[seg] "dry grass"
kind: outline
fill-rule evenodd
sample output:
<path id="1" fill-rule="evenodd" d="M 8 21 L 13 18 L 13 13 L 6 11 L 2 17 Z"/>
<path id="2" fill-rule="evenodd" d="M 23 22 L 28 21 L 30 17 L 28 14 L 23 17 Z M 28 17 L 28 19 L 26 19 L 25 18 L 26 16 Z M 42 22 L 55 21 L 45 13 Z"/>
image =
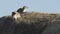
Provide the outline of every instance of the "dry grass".
<path id="1" fill-rule="evenodd" d="M 21 14 L 22 17 L 15 21 L 18 22 L 28 22 L 28 23 L 40 21 L 51 21 L 49 22 L 56 20 L 58 18 L 60 18 L 60 14 L 52 14 L 44 13 L 32 12 L 28 13 L 30 12 L 26 12 L 26 13 Z M 4 19 L 9 18 L 12 16 L 6 16 L 1 18 L 6 18 Z"/>
<path id="2" fill-rule="evenodd" d="M 54 20 L 55 20 L 60 17 L 60 14 L 52 14 L 44 13 L 32 12 L 28 13 L 30 12 L 26 12 L 26 13 L 21 14 L 22 17 L 15 21 L 18 22 L 27 22 L 25 23 L 29 22 L 28 23 L 40 21 L 50 21 L 50 22 Z"/>

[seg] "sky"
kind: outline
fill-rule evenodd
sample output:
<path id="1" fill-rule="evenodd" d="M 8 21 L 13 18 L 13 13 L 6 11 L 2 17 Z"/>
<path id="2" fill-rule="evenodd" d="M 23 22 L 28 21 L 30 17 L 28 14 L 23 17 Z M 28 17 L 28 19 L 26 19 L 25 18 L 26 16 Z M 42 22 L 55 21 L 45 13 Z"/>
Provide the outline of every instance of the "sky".
<path id="1" fill-rule="evenodd" d="M 8 15 L 12 15 L 10 14 L 15 11 L 21 7 L 26 6 L 28 7 L 28 12 L 32 12 L 33 11 L 38 12 L 42 12 L 55 13 L 60 13 L 60 0 L 0 0 L 0 17 Z"/>

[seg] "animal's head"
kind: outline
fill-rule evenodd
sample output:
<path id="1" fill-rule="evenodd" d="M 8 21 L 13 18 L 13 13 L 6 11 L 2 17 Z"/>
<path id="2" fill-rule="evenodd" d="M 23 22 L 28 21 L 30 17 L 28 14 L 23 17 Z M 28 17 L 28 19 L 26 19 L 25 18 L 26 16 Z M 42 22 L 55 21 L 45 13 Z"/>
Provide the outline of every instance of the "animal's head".
<path id="1" fill-rule="evenodd" d="M 21 17 L 20 14 L 21 13 L 16 12 L 12 12 L 12 17 L 15 21 L 16 20 Z"/>

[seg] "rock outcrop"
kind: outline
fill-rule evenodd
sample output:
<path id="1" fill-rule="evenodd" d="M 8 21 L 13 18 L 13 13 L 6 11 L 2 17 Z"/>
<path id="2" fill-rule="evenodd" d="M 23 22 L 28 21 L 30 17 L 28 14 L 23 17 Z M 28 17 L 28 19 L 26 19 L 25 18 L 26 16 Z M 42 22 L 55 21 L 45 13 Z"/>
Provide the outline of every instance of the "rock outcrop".
<path id="1" fill-rule="evenodd" d="M 0 34 L 60 34 L 60 14 L 48 14 L 44 13 L 46 14 L 31 12 L 33 13 L 27 13 L 29 12 L 21 14 L 22 17 L 21 17 L 16 21 L 13 20 L 11 16 L 5 16 L 0 18 Z M 18 24 L 18 22 L 19 22 L 19 23 Z"/>

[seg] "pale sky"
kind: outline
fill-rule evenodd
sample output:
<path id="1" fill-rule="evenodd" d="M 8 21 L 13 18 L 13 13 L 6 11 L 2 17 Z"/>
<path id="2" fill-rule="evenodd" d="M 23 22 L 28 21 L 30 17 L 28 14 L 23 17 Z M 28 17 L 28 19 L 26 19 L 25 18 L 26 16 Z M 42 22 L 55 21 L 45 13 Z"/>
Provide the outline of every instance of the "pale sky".
<path id="1" fill-rule="evenodd" d="M 28 6 L 28 11 L 30 12 L 31 11 L 42 12 L 55 13 L 60 13 L 60 0 L 0 0 L 0 17 L 8 15 L 11 15 L 11 12 L 15 11 L 19 8 L 24 6 Z"/>

